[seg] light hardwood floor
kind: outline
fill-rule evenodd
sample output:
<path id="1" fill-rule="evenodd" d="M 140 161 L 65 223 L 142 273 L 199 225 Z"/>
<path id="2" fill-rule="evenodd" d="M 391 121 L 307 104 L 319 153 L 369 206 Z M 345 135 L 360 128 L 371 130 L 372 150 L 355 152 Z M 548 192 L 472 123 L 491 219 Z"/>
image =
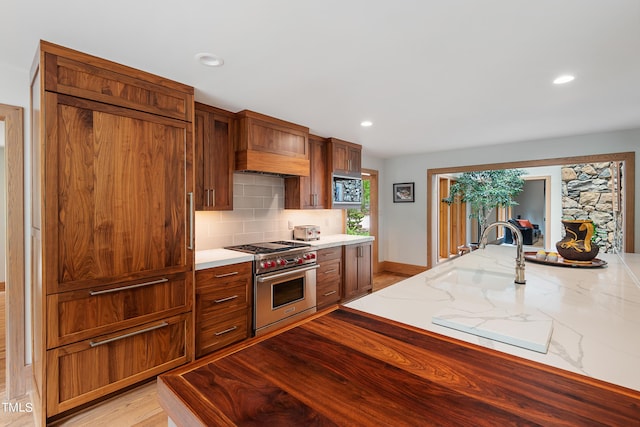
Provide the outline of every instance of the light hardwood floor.
<path id="1" fill-rule="evenodd" d="M 158 401 L 155 381 L 152 381 L 122 394 L 102 402 L 57 422 L 51 425 L 56 426 L 127 427 L 164 427 L 168 425 L 167 418 Z M 1 402 L 7 402 L 5 391 L 5 349 L 4 340 L 5 332 L 4 311 L 5 293 L 0 291 L 0 352 L 2 368 L 0 370 L 0 398 Z M 30 413 L 13 413 L 4 411 L 0 407 L 0 426 L 15 427 L 33 427 L 33 419 Z M 395 273 L 383 272 L 374 276 L 373 290 L 376 291 L 409 277 Z M 10 401 L 14 404 L 19 403 L 23 409 L 29 401 L 28 396 L 18 400 Z"/>

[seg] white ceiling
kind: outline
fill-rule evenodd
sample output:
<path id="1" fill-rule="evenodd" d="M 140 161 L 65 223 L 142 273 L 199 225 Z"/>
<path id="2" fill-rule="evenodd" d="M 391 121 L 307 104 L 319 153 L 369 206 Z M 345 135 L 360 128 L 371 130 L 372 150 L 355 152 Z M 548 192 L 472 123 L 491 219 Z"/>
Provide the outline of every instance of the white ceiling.
<path id="1" fill-rule="evenodd" d="M 28 71 L 39 38 L 158 74 L 196 87 L 196 100 L 233 111 L 248 109 L 304 125 L 320 136 L 332 136 L 363 144 L 366 154 L 382 157 L 566 135 L 640 127 L 640 0 L 183 0 L 179 2 L 164 0 L 2 0 L 0 34 L 0 61 Z M 203 51 L 223 56 L 226 64 L 220 68 L 204 68 L 193 57 Z M 561 73 L 575 73 L 575 82 L 555 87 L 550 81 Z M 371 128 L 361 128 L 359 123 L 366 118 L 375 122 Z"/>

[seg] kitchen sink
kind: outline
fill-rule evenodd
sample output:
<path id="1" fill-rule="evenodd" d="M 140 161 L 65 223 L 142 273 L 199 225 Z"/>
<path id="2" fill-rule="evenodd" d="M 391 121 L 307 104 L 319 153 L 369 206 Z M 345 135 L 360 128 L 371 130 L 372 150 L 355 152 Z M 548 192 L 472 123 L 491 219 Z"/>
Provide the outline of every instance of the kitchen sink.
<path id="1" fill-rule="evenodd" d="M 426 276 L 427 283 L 435 283 L 445 285 L 460 285 L 493 290 L 502 290 L 516 286 L 514 282 L 514 271 L 505 272 L 479 269 L 475 269 L 460 267 L 447 269 L 434 276 Z"/>

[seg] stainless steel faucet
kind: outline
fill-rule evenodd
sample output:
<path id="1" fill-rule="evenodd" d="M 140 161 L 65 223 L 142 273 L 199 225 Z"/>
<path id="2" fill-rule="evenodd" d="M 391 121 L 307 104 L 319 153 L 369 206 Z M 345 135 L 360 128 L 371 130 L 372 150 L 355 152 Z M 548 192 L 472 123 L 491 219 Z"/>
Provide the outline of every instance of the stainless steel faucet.
<path id="1" fill-rule="evenodd" d="M 488 233 L 493 227 L 505 226 L 511 230 L 515 239 L 517 247 L 517 251 L 515 273 L 515 278 L 514 282 L 517 284 L 526 284 L 525 275 L 525 263 L 523 247 L 523 238 L 519 229 L 514 225 L 508 222 L 502 221 L 497 221 L 486 227 L 482 234 L 480 241 L 479 248 L 483 250 L 486 246 L 488 238 Z"/>

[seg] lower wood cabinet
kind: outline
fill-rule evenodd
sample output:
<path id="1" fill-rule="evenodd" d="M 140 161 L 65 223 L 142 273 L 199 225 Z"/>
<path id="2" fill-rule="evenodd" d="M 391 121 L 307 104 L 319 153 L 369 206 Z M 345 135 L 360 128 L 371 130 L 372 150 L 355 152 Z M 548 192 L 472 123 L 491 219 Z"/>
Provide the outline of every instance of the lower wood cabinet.
<path id="1" fill-rule="evenodd" d="M 83 290 L 58 293 L 47 296 L 47 313 L 48 328 L 47 347 L 50 349 L 114 331 L 136 326 L 154 320 L 182 313 L 191 310 L 193 297 L 192 282 L 186 279 L 186 275 L 192 273 L 180 273 L 115 284 Z"/>
<path id="2" fill-rule="evenodd" d="M 318 267 L 316 277 L 316 292 L 317 308 L 320 309 L 339 302 L 342 296 L 342 245 L 337 247 L 322 249 L 317 252 Z"/>
<path id="3" fill-rule="evenodd" d="M 53 349 L 47 351 L 47 417 L 63 412 L 130 385 L 154 376 L 190 361 L 192 352 L 191 345 L 192 330 L 191 312 L 160 320 Z"/>
<path id="4" fill-rule="evenodd" d="M 246 262 L 196 271 L 196 299 L 195 308 L 196 312 L 195 339 L 196 344 L 195 355 L 199 357 L 233 343 L 250 337 L 252 328 L 252 313 L 251 308 L 253 295 L 252 266 L 252 262 Z"/>
<path id="5" fill-rule="evenodd" d="M 348 245 L 344 246 L 344 273 L 343 282 L 344 286 L 343 299 L 346 301 L 362 296 L 370 292 L 373 288 L 372 257 L 372 242 Z"/>

